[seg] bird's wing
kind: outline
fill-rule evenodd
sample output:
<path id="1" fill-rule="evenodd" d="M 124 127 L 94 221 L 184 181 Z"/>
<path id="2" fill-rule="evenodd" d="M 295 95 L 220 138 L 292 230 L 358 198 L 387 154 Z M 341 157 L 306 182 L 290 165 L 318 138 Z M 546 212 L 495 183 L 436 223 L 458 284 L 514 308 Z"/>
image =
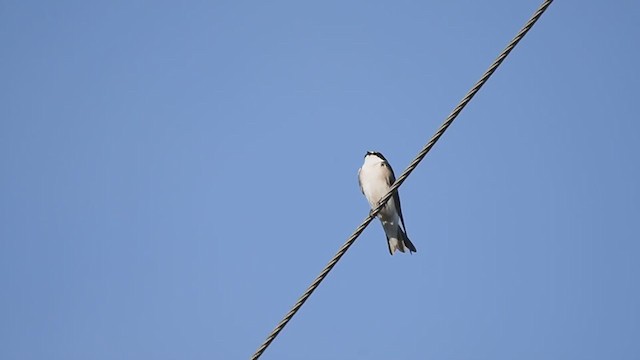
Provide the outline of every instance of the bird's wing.
<path id="1" fill-rule="evenodd" d="M 363 186 L 362 188 L 361 174 L 361 170 L 363 169 L 359 168 L 358 173 L 358 183 L 361 191 L 364 195 Z"/>
<path id="2" fill-rule="evenodd" d="M 401 208 L 401 204 L 399 194 L 400 193 L 396 190 L 393 195 L 392 199 L 394 202 L 401 221 L 402 223 L 402 227 L 406 229 Z M 386 180 L 387 181 L 387 185 L 390 187 L 395 183 L 396 179 L 393 170 L 390 165 L 386 162 L 384 162 L 384 165 L 389 169 L 389 173 Z"/>

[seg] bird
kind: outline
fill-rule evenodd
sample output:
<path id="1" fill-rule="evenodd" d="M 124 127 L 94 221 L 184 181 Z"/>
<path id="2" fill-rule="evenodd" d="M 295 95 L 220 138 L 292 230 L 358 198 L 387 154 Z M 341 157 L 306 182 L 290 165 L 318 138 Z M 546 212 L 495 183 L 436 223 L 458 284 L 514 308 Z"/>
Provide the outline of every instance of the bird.
<path id="1" fill-rule="evenodd" d="M 358 171 L 358 179 L 360 188 L 369 203 L 372 210 L 378 207 L 380 199 L 389 192 L 390 188 L 395 181 L 395 176 L 393 170 L 387 160 L 380 152 L 374 151 L 367 151 L 364 157 L 364 162 L 362 166 Z M 399 195 L 397 189 L 393 195 L 377 215 L 381 222 L 386 235 L 390 254 L 392 255 L 397 251 L 404 252 L 408 249 L 410 253 L 417 252 L 415 247 L 406 234 L 406 229 L 402 213 Z"/>

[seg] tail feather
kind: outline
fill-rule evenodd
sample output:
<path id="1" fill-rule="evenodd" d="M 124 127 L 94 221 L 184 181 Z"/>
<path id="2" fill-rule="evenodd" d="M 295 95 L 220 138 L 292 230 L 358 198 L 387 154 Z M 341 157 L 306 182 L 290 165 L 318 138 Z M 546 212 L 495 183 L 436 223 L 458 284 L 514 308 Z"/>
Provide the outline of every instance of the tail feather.
<path id="1" fill-rule="evenodd" d="M 387 237 L 387 241 L 390 254 L 393 255 L 396 250 L 398 250 L 404 253 L 405 251 L 403 244 L 396 238 L 391 238 Z"/>
<path id="2" fill-rule="evenodd" d="M 410 253 L 417 252 L 417 250 L 404 231 L 401 226 L 395 226 L 389 223 L 384 223 L 383 221 L 383 225 L 387 239 L 389 251 L 392 256 L 396 250 L 404 253 L 408 249 Z M 389 236 L 390 233 L 393 236 Z"/>
<path id="3" fill-rule="evenodd" d="M 398 234 L 400 239 L 403 243 L 404 247 L 408 248 L 410 252 L 410 253 L 417 252 L 416 248 L 413 244 L 409 239 L 404 230 L 400 227 L 397 228 L 399 229 Z"/>

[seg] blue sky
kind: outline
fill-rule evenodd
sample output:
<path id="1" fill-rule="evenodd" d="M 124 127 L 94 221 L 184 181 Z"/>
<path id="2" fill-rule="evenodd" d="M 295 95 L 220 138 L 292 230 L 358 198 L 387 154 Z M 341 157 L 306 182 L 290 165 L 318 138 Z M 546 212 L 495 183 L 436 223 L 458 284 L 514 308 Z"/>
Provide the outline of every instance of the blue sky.
<path id="1" fill-rule="evenodd" d="M 355 176 L 367 149 L 382 151 L 399 174 L 538 6 L 539 1 L 299 2 L 0 1 L 0 166 L 0 359 L 248 359 L 369 211 Z M 637 2 L 556 1 L 400 189 L 408 233 L 419 252 L 390 257 L 380 223 L 374 221 L 265 353 L 262 359 L 413 359 L 635 359 L 640 357 L 640 262 L 640 146 L 637 113 L 640 7 Z"/>

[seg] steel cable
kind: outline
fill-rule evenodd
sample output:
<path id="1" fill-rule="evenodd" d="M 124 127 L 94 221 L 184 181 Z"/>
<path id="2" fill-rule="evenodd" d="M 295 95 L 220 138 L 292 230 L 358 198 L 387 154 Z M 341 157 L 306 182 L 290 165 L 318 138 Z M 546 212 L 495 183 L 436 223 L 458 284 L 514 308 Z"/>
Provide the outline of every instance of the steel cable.
<path id="1" fill-rule="evenodd" d="M 369 215 L 358 227 L 342 246 L 291 309 L 278 324 L 250 359 L 258 359 L 266 349 L 306 301 L 359 236 L 380 211 L 393 194 L 402 184 L 423 159 L 460 113 L 496 70 L 513 49 L 527 33 L 551 4 L 554 0 L 545 0 L 524 26 L 505 48 L 479 80 L 464 97 L 445 120 L 441 126 L 390 188 L 389 192 L 380 200 L 378 207 L 372 210 Z"/>

